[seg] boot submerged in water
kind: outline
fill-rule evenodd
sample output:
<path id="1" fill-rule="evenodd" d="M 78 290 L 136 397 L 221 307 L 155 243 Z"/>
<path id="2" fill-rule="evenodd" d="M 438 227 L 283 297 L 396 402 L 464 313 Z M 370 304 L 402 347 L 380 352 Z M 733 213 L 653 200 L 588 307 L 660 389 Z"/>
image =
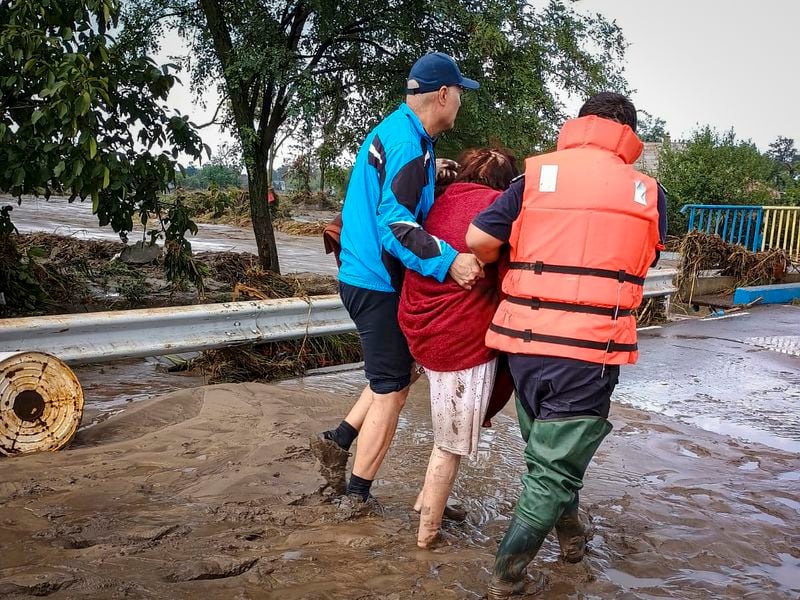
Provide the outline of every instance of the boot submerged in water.
<path id="1" fill-rule="evenodd" d="M 528 565 L 535 557 L 542 545 L 547 534 L 539 531 L 515 516 L 512 521 L 497 551 L 493 574 L 489 586 L 488 600 L 502 600 L 522 595 L 534 595 L 544 590 L 546 586 L 546 579 L 543 572 L 533 569 L 528 573 Z"/>
<path id="2" fill-rule="evenodd" d="M 587 516 L 575 507 L 573 510 L 565 511 L 555 525 L 555 529 L 560 548 L 560 558 L 569 563 L 579 563 L 585 555 L 587 542 L 591 539 L 593 532 L 591 524 Z"/>
<path id="3" fill-rule="evenodd" d="M 350 453 L 335 442 L 327 437 L 326 432 L 311 437 L 310 442 L 311 449 L 320 466 L 320 473 L 330 487 L 339 495 L 344 495 L 346 491 L 346 468 Z"/>

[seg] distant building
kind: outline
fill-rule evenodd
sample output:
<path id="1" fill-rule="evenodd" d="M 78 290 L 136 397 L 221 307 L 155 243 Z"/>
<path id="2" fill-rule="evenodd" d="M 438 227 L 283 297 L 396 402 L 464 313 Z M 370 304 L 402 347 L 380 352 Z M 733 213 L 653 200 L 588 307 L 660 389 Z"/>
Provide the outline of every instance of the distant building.
<path id="1" fill-rule="evenodd" d="M 657 178 L 659 169 L 660 153 L 665 144 L 669 144 L 674 149 L 679 150 L 686 145 L 682 142 L 672 142 L 668 136 L 663 141 L 653 142 L 644 142 L 644 148 L 640 157 L 634 164 L 635 168 L 652 176 Z"/>
<path id="2" fill-rule="evenodd" d="M 642 171 L 654 177 L 658 175 L 659 161 L 659 155 L 664 143 L 668 143 L 668 141 L 660 142 L 644 142 L 644 148 L 641 155 L 634 165 L 637 170 Z"/>

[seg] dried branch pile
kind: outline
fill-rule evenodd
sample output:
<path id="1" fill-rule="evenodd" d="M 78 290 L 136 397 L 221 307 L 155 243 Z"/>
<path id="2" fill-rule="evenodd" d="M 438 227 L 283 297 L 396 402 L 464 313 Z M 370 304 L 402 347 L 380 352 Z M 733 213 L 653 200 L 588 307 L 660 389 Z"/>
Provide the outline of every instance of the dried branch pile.
<path id="1" fill-rule="evenodd" d="M 284 233 L 292 235 L 310 236 L 321 235 L 327 224 L 323 221 L 309 222 L 302 222 L 289 219 L 276 219 L 273 223 L 275 229 Z"/>
<path id="2" fill-rule="evenodd" d="M 194 367 L 201 369 L 212 383 L 251 381 L 256 380 L 267 381 L 300 375 L 310 369 L 355 362 L 362 360 L 360 343 L 357 334 L 347 334 L 271 343 L 256 346 L 250 345 L 207 351 L 194 361 Z"/>
<path id="3" fill-rule="evenodd" d="M 734 277 L 734 287 L 771 284 L 781 280 L 790 264 L 787 253 L 779 248 L 761 252 L 752 252 L 741 246 L 727 243 L 718 235 L 695 231 L 687 234 L 683 239 L 680 246 L 681 261 L 679 267 L 678 286 L 684 297 L 691 297 L 692 289 L 699 273 L 704 270 L 719 269 L 721 275 Z"/>

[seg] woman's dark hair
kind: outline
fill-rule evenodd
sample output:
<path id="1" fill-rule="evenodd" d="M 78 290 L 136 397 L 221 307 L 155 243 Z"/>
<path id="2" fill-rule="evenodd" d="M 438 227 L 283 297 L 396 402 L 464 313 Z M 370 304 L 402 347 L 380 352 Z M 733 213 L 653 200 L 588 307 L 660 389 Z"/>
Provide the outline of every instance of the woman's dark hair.
<path id="1" fill-rule="evenodd" d="M 636 132 L 637 126 L 637 115 L 636 110 L 632 102 L 624 95 L 612 92 L 600 92 L 587 100 L 581 108 L 578 114 L 579 117 L 594 115 L 616 121 L 622 124 L 630 126 L 633 131 Z"/>
<path id="2" fill-rule="evenodd" d="M 445 191 L 447 187 L 455 181 L 459 170 L 459 164 L 453 160 L 447 159 L 436 159 L 435 198 L 437 198 Z"/>
<path id="3" fill-rule="evenodd" d="M 459 157 L 458 162 L 460 166 L 458 174 L 455 180 L 456 183 L 475 183 L 484 185 L 497 190 L 503 191 L 507 189 L 513 179 L 519 175 L 519 171 L 516 165 L 516 159 L 508 150 L 500 148 L 478 148 L 464 151 Z"/>

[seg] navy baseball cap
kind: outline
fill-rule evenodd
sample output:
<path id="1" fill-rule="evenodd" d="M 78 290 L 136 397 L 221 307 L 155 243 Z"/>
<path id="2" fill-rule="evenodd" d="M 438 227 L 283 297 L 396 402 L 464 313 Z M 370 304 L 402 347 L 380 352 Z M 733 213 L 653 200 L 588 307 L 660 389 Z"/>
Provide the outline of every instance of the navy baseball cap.
<path id="1" fill-rule="evenodd" d="M 409 72 L 407 84 L 407 90 L 409 94 L 426 93 L 436 91 L 443 86 L 458 86 L 475 91 L 479 88 L 479 83 L 475 80 L 463 77 L 456 63 L 453 58 L 443 53 L 436 52 L 427 54 L 416 61 Z"/>

